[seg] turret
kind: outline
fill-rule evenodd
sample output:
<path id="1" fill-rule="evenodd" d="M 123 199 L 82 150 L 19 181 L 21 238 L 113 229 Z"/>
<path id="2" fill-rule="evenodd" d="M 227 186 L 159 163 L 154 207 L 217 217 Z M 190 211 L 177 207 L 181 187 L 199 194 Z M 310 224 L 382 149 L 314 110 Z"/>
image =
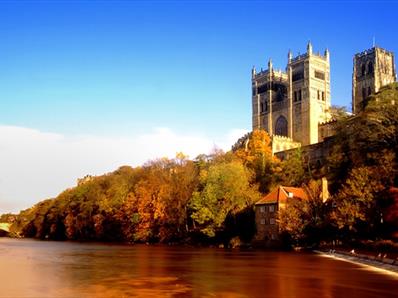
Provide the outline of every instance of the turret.
<path id="1" fill-rule="evenodd" d="M 312 55 L 312 45 L 310 41 L 308 41 L 307 47 L 307 51 L 308 55 Z"/>
<path id="2" fill-rule="evenodd" d="M 290 49 L 289 48 L 288 57 L 288 63 L 290 63 L 292 59 L 292 53 Z"/>
<path id="3" fill-rule="evenodd" d="M 329 56 L 330 58 L 329 52 L 330 51 L 326 48 L 324 52 L 325 59 L 328 61 L 329 61 Z"/>
<path id="4" fill-rule="evenodd" d="M 253 65 L 252 72 L 252 78 L 254 78 L 256 74 L 256 70 L 254 66 Z"/>
<path id="5" fill-rule="evenodd" d="M 268 67 L 269 71 L 271 71 L 273 67 L 272 61 L 270 58 L 268 62 Z"/>

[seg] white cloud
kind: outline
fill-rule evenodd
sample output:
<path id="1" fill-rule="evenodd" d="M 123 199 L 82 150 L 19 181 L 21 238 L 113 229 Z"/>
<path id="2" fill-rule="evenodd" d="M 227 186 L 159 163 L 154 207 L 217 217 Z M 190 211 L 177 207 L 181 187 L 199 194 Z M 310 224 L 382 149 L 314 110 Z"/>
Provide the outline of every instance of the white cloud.
<path id="1" fill-rule="evenodd" d="M 157 128 L 144 135 L 124 137 L 107 137 L 87 135 L 73 136 L 65 136 L 61 134 L 42 132 L 38 130 L 28 128 L 11 126 L 0 126 L 0 213 L 15 212 L 27 208 L 41 200 L 55 196 L 63 190 L 76 184 L 76 179 L 87 174 L 98 175 L 115 170 L 122 165 L 139 165 L 150 159 L 167 156 L 174 157 L 177 152 L 181 151 L 193 158 L 202 153 L 208 153 L 215 145 L 220 148 L 226 150 L 241 136 L 245 134 L 245 130 L 236 129 L 232 130 L 219 140 L 212 140 L 206 136 L 180 135 L 167 128 Z"/>

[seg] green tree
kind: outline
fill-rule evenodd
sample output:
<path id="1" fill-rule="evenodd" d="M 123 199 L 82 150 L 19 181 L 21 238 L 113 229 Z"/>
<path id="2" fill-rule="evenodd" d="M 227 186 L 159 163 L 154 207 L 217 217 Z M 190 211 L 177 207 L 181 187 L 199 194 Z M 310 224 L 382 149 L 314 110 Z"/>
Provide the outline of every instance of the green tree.
<path id="1" fill-rule="evenodd" d="M 280 170 L 278 174 L 278 179 L 281 185 L 300 187 L 303 184 L 308 182 L 310 177 L 308 173 L 308 170 L 303 161 L 301 149 L 296 149 L 292 155 L 288 158 L 280 163 Z"/>
<path id="2" fill-rule="evenodd" d="M 223 230 L 225 220 L 228 214 L 234 214 L 240 211 L 246 207 L 252 205 L 259 197 L 258 193 L 255 188 L 250 186 L 251 174 L 239 161 L 231 161 L 231 162 L 215 164 L 210 166 L 208 170 L 202 170 L 200 174 L 200 182 L 201 188 L 193 193 L 191 203 L 190 201 L 191 216 L 196 226 L 198 226 L 201 232 L 210 237 L 214 237 L 217 231 Z"/>

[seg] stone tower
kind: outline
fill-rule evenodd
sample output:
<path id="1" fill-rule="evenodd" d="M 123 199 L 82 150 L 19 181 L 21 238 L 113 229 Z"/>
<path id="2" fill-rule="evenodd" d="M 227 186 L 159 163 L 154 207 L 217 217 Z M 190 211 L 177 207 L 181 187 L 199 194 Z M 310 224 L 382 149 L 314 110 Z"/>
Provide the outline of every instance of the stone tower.
<path id="1" fill-rule="evenodd" d="M 262 69 L 258 74 L 253 67 L 252 74 L 252 124 L 253 130 L 262 128 L 266 130 L 270 135 L 277 134 L 285 136 L 290 136 L 291 132 L 288 129 L 287 122 L 283 125 L 278 127 L 278 132 L 275 132 L 275 119 L 281 116 L 286 120 L 288 116 L 287 110 L 288 106 L 288 75 L 280 70 L 275 70 L 271 60 L 268 61 L 268 69 L 264 71 Z"/>
<path id="2" fill-rule="evenodd" d="M 396 73 L 394 61 L 394 54 L 379 47 L 375 47 L 357 54 L 353 57 L 353 70 L 352 103 L 352 110 L 354 114 L 360 112 L 366 106 L 366 100 L 370 94 L 378 92 L 381 87 L 396 81 Z"/>
<path id="3" fill-rule="evenodd" d="M 257 73 L 255 69 L 252 70 L 252 126 L 253 130 L 263 128 L 271 135 L 286 137 L 295 142 L 299 142 L 303 145 L 313 144 L 318 142 L 318 124 L 329 120 L 330 96 L 330 77 L 329 54 L 327 49 L 323 55 L 313 53 L 312 47 L 311 43 L 308 43 L 306 53 L 293 58 L 291 52 L 288 53 L 288 63 L 286 68 L 286 72 L 274 69 L 270 59 L 267 70 Z"/>

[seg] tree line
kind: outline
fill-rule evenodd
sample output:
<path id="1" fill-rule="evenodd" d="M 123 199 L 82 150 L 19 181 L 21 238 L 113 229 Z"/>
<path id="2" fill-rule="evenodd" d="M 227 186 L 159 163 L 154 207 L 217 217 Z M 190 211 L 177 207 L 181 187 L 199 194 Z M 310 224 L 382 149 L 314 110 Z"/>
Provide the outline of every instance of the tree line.
<path id="1" fill-rule="evenodd" d="M 368 104 L 363 112 L 354 116 L 349 116 L 345 113 L 338 113 L 336 134 L 333 138 L 331 152 L 321 170 L 331 183 L 330 187 L 331 197 L 326 204 L 320 198 L 320 187 L 299 149 L 289 159 L 282 161 L 272 155 L 270 136 L 264 131 L 256 130 L 238 140 L 230 152 L 215 151 L 208 155 L 200 155 L 192 160 L 180 152 L 174 159 L 163 158 L 150 161 L 139 167 L 124 166 L 111 173 L 83 180 L 75 187 L 65 190 L 55 198 L 42 201 L 19 214 L 11 227 L 13 232 L 22 236 L 42 239 L 144 242 L 159 242 L 228 243 L 230 239 L 238 237 L 245 242 L 250 241 L 255 232 L 253 204 L 277 185 L 303 186 L 310 195 L 311 201 L 294 204 L 279 214 L 280 230 L 294 243 L 312 243 L 335 238 L 343 239 L 387 237 L 396 227 L 387 223 L 385 211 L 393 202 L 390 189 L 398 185 L 397 164 L 398 85 L 393 83 L 368 99 Z"/>

